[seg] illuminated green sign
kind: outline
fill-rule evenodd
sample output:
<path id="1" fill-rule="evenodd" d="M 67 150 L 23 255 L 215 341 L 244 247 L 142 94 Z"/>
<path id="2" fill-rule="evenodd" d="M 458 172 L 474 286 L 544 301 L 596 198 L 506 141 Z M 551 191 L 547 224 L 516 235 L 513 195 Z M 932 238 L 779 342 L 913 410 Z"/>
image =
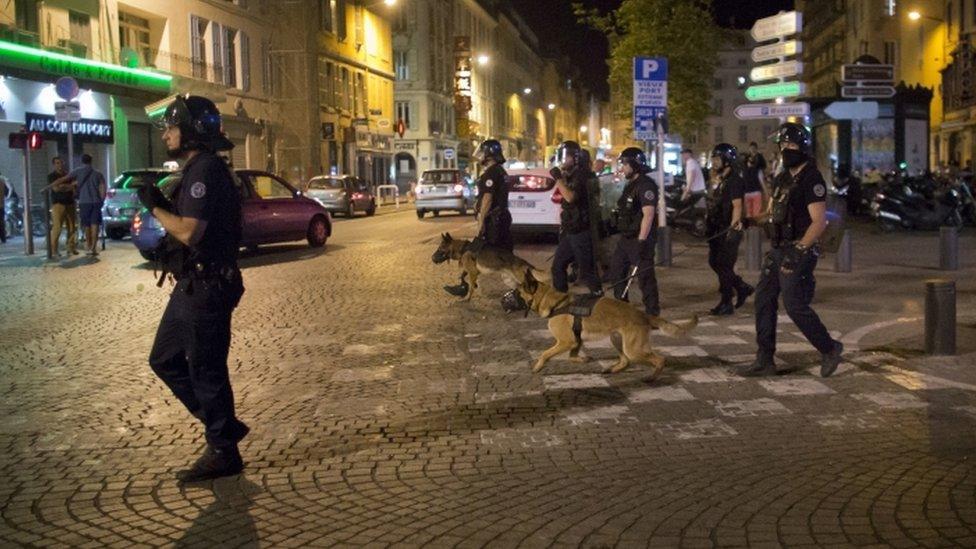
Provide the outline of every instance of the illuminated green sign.
<path id="1" fill-rule="evenodd" d="M 802 95 L 806 92 L 806 88 L 805 84 L 798 82 L 786 82 L 773 84 L 753 86 L 747 88 L 745 94 L 747 99 L 753 101 L 774 99 L 780 97 L 794 97 Z"/>
<path id="2" fill-rule="evenodd" d="M 137 88 L 150 88 L 165 92 L 169 90 L 172 80 L 172 76 L 140 69 L 130 68 L 92 60 L 84 59 L 4 41 L 0 41 L 0 65 L 6 65 L 29 70 L 39 71 L 60 76 L 70 76 L 80 79 Z"/>

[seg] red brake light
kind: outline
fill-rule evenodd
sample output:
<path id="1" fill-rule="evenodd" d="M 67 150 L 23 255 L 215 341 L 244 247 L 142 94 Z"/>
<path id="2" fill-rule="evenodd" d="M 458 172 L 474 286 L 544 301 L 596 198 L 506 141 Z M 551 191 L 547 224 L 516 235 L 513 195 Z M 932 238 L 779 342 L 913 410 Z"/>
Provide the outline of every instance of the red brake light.
<path id="1" fill-rule="evenodd" d="M 553 195 L 551 197 L 551 201 L 556 204 L 561 204 L 562 196 L 560 192 L 558 186 L 554 191 Z"/>
<path id="2" fill-rule="evenodd" d="M 454 187 L 454 191 L 458 193 L 461 193 L 463 190 L 463 186 L 459 184 L 455 184 Z"/>
<path id="3" fill-rule="evenodd" d="M 142 224 L 141 213 L 137 213 L 133 218 L 131 229 L 134 234 L 139 234 Z"/>

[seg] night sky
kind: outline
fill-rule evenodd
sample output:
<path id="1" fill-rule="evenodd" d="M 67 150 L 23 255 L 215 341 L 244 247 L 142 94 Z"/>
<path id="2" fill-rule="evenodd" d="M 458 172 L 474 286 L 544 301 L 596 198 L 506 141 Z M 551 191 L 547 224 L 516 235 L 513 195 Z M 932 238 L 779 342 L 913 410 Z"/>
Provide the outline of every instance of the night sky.
<path id="1" fill-rule="evenodd" d="M 582 70 L 581 79 L 586 86 L 605 98 L 610 95 L 607 84 L 608 72 L 604 60 L 607 56 L 608 46 L 605 37 L 600 33 L 577 24 L 571 5 L 572 0 L 508 0 L 536 32 L 542 45 L 542 54 L 547 56 L 566 55 Z M 713 9 L 717 22 L 722 26 L 742 28 L 749 28 L 755 20 L 793 7 L 793 0 L 713 0 Z M 582 0 L 582 4 L 608 11 L 620 6 L 621 0 Z"/>

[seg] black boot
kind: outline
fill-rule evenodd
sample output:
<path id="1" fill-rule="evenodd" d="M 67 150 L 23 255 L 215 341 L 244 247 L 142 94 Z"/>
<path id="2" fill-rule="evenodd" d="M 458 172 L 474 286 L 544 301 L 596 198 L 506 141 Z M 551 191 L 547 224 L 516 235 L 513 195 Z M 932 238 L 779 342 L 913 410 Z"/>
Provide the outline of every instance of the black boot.
<path id="1" fill-rule="evenodd" d="M 741 307 L 751 295 L 755 292 L 754 288 L 750 285 L 743 282 L 742 285 L 736 288 L 736 299 L 734 307 L 737 309 Z"/>
<path id="2" fill-rule="evenodd" d="M 723 298 L 718 305 L 710 310 L 710 314 L 714 316 L 725 316 L 732 315 L 734 312 L 733 306 L 730 298 Z"/>
<path id="3" fill-rule="evenodd" d="M 832 351 L 822 355 L 821 370 L 821 377 L 826 378 L 834 373 L 842 360 L 842 355 L 844 348 L 843 344 L 839 341 L 834 341 L 834 347 Z"/>
<path id="4" fill-rule="evenodd" d="M 772 358 L 762 357 L 758 357 L 751 365 L 739 369 L 737 373 L 741 376 L 748 377 L 756 377 L 771 376 L 776 374 L 776 369 L 774 361 Z"/>
<path id="5" fill-rule="evenodd" d="M 227 476 L 238 475 L 243 469 L 243 461 L 236 445 L 217 448 L 208 444 L 206 451 L 194 464 L 190 469 L 177 473 L 177 479 L 181 482 L 194 482 L 214 479 Z"/>

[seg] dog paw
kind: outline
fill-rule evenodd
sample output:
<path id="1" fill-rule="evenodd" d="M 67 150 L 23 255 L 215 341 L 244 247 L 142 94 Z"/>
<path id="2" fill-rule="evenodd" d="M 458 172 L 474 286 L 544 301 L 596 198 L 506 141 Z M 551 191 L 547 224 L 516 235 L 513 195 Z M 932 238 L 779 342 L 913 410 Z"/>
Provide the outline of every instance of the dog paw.
<path id="1" fill-rule="evenodd" d="M 628 368 L 629 364 L 630 363 L 619 363 L 615 365 L 610 369 L 611 374 L 612 373 L 618 373 Z"/>
<path id="2" fill-rule="evenodd" d="M 541 362 L 536 362 L 533 367 L 532 370 L 537 373 L 543 369 L 545 365 L 545 363 Z"/>
<path id="3" fill-rule="evenodd" d="M 572 362 L 579 363 L 586 363 L 590 361 L 592 359 L 588 356 L 583 355 L 579 355 L 577 356 L 569 358 Z"/>

